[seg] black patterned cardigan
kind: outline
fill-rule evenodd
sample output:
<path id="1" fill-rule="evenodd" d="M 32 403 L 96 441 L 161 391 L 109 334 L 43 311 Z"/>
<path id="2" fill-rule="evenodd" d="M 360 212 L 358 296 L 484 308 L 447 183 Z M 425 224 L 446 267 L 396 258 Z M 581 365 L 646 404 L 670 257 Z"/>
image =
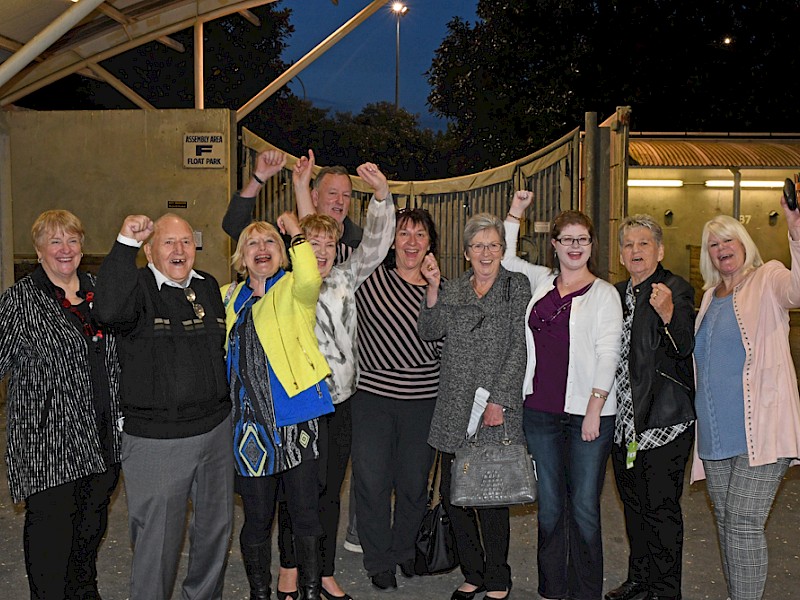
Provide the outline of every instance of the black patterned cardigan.
<path id="1" fill-rule="evenodd" d="M 92 396 L 93 391 L 86 342 L 81 333 L 66 317 L 54 297 L 37 284 L 36 273 L 23 278 L 0 296 L 0 375 L 10 374 L 7 398 L 7 446 L 6 459 L 10 492 L 14 501 L 19 502 L 33 494 L 107 469 L 97 429 Z M 105 364 L 109 378 L 114 461 L 120 461 L 120 434 L 116 426 L 119 416 L 119 369 L 115 339 L 109 335 L 106 339 Z M 79 271 L 83 291 L 94 289 L 94 277 Z"/>

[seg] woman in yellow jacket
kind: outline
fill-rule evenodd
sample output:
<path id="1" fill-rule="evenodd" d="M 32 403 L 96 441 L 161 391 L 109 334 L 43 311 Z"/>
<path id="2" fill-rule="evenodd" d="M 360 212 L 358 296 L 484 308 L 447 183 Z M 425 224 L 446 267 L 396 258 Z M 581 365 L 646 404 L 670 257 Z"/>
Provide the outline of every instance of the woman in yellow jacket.
<path id="1" fill-rule="evenodd" d="M 245 521 L 240 534 L 240 545 L 253 600 L 267 600 L 270 596 L 271 529 L 278 485 L 282 482 L 294 531 L 300 589 L 305 599 L 319 599 L 321 586 L 317 547 L 322 531 L 318 515 L 318 417 L 334 410 L 324 378 L 331 372 L 319 349 L 314 331 L 315 313 L 321 280 L 312 248 L 302 235 L 295 214 L 285 213 L 277 220 L 281 230 L 293 237 L 289 250 L 294 270 L 288 273 L 286 250 L 278 231 L 266 222 L 254 222 L 242 231 L 231 263 L 246 278 L 245 282 L 222 288 L 226 311 L 227 341 L 227 364 L 234 418 L 234 454 L 236 470 L 235 486 L 243 501 Z"/>

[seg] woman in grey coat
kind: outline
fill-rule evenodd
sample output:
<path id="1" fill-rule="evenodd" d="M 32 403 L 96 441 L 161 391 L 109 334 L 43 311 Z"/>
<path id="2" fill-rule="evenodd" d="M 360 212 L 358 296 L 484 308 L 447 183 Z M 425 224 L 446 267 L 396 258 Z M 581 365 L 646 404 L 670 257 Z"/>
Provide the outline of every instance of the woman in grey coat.
<path id="1" fill-rule="evenodd" d="M 522 428 L 522 399 L 520 393 L 526 362 L 524 319 L 526 306 L 531 296 L 529 283 L 523 275 L 506 271 L 500 264 L 505 248 L 503 222 L 493 215 L 482 213 L 471 218 L 466 225 L 464 237 L 464 253 L 472 268 L 457 280 L 441 283 L 439 269 L 432 254 L 426 257 L 422 272 L 428 282 L 427 293 L 418 322 L 420 338 L 427 340 L 444 338 L 438 396 L 428 440 L 430 445 L 442 452 L 441 492 L 453 526 L 464 582 L 451 596 L 451 600 L 471 600 L 480 592 L 487 592 L 484 598 L 502 600 L 508 597 L 511 587 L 511 575 L 508 563 L 509 529 L 509 511 L 507 507 L 471 509 L 450 505 L 450 474 L 455 451 L 464 444 L 474 398 L 478 395 L 487 400 L 478 437 L 479 444 L 500 444 L 506 436 L 514 443 L 524 443 Z"/>

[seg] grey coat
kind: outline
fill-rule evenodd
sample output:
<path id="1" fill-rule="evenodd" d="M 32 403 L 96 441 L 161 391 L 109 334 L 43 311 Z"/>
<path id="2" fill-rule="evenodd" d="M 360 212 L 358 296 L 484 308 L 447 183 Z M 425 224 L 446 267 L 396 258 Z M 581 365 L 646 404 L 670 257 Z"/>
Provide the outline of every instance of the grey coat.
<path id="1" fill-rule="evenodd" d="M 443 282 L 437 303 L 433 308 L 426 308 L 424 299 L 418 322 L 419 336 L 426 341 L 445 338 L 442 353 L 439 390 L 429 436 L 428 443 L 441 451 L 452 453 L 463 445 L 476 389 L 481 386 L 490 392 L 489 402 L 503 405 L 506 432 L 513 443 L 524 443 L 522 428 L 523 400 L 521 392 L 526 362 L 525 329 L 525 310 L 531 296 L 529 282 L 523 274 L 509 272 L 502 267 L 496 281 L 484 297 L 478 298 L 470 283 L 471 270 L 455 281 Z M 499 444 L 504 437 L 502 426 L 479 429 L 480 444 Z"/>

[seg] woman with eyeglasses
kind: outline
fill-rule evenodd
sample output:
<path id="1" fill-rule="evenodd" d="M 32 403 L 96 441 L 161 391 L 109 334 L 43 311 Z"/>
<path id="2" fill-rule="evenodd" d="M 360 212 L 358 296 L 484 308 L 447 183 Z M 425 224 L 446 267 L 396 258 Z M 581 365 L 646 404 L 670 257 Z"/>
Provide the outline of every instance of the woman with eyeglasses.
<path id="1" fill-rule="evenodd" d="M 115 338 L 99 325 L 94 304 L 95 277 L 79 269 L 85 232 L 79 218 L 65 210 L 49 210 L 38 216 L 31 229 L 39 265 L 0 296 L 0 376 L 10 374 L 7 403 L 8 416 L 7 449 L 8 482 L 13 502 L 25 501 L 24 554 L 31 599 L 98 598 L 96 555 L 107 526 L 108 506 L 120 472 L 120 433 L 115 424 L 121 415 L 119 405 L 119 368 Z"/>
<path id="2" fill-rule="evenodd" d="M 520 223 L 533 198 L 531 191 L 517 191 L 505 220 L 506 250 L 502 263 L 505 268 L 528 275 L 532 293 L 526 316 L 527 364 L 522 392 L 524 403 L 523 426 L 529 450 L 536 464 L 539 485 L 538 542 L 539 595 L 546 599 L 579 598 L 583 600 L 598 600 L 602 597 L 603 561 L 600 515 L 600 499 L 606 466 L 613 440 L 616 406 L 613 384 L 620 355 L 622 311 L 619 295 L 612 285 L 598 277 L 596 269 L 597 246 L 592 221 L 580 211 L 564 211 L 553 219 L 545 266 L 533 265 L 516 256 Z"/>
<path id="3" fill-rule="evenodd" d="M 481 445 L 500 445 L 507 441 L 523 444 L 521 390 L 525 363 L 524 314 L 531 295 L 527 280 L 523 275 L 507 271 L 500 265 L 505 246 L 503 222 L 493 214 L 481 213 L 469 219 L 464 230 L 464 256 L 472 267 L 457 280 L 440 283 L 440 272 L 434 256 L 429 255 L 423 263 L 422 273 L 428 283 L 425 299 L 418 323 L 420 336 L 426 340 L 444 339 L 439 391 L 427 443 L 442 452 L 441 494 L 453 527 L 464 582 L 452 593 L 451 600 L 471 600 L 482 591 L 489 600 L 508 598 L 512 586 L 511 571 L 508 561 L 510 525 L 508 507 L 468 508 L 450 505 L 451 470 L 456 450 L 465 444 L 474 398 L 478 395 L 487 402 L 476 442 Z"/>
<path id="4" fill-rule="evenodd" d="M 250 600 L 267 600 L 270 596 L 269 560 L 271 531 L 279 483 L 283 488 L 293 528 L 300 592 L 305 600 L 319 600 L 321 592 L 319 541 L 324 532 L 319 517 L 320 417 L 333 411 L 332 401 L 325 379 L 331 372 L 320 350 L 314 329 L 317 302 L 322 281 L 314 251 L 303 235 L 296 216 L 287 212 L 279 217 L 278 224 L 282 231 L 292 236 L 290 250 L 293 270 L 287 273 L 288 259 L 285 246 L 276 228 L 269 223 L 257 221 L 243 228 L 231 264 L 246 280 L 222 288 L 226 313 L 228 374 L 233 402 L 235 489 L 242 497 L 245 521 L 240 534 L 241 546 L 253 551 L 242 552 L 246 564 L 251 589 Z"/>

